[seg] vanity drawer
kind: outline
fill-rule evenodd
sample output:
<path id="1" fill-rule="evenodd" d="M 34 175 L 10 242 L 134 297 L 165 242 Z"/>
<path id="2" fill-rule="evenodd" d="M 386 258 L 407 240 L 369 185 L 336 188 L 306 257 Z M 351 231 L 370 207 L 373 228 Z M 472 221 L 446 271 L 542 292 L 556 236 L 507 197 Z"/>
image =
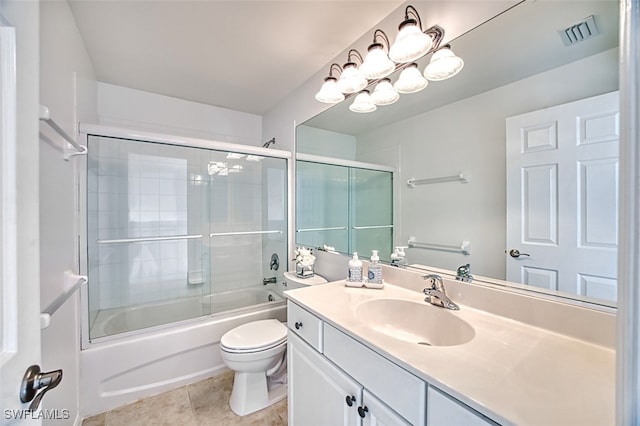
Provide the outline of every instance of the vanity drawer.
<path id="1" fill-rule="evenodd" d="M 317 350 L 322 353 L 323 347 L 323 333 L 322 322 L 318 317 L 290 301 L 288 301 L 287 310 L 287 323 L 290 330 L 299 336 Z"/>
<path id="2" fill-rule="evenodd" d="M 328 324 L 324 322 L 324 354 L 337 365 L 387 405 L 407 420 L 414 425 L 424 425 L 426 421 L 426 411 L 425 406 L 427 387 L 426 383 L 387 359 Z"/>

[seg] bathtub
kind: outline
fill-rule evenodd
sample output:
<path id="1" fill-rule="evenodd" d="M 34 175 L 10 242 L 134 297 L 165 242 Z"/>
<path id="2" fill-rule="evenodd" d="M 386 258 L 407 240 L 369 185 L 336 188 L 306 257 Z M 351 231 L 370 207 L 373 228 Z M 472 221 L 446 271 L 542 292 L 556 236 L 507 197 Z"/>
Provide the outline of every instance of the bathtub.
<path id="1" fill-rule="evenodd" d="M 103 311 L 100 320 L 95 322 L 93 327 L 100 327 L 98 332 L 105 336 L 135 327 L 142 329 L 94 341 L 81 351 L 80 360 L 81 417 L 85 417 L 97 414 L 144 397 L 172 389 L 216 375 L 226 370 L 220 354 L 219 343 L 222 335 L 234 327 L 255 320 L 273 318 L 286 322 L 286 309 L 285 300 L 274 292 L 264 289 L 247 289 L 221 294 L 176 301 L 169 306 L 165 303 Z M 183 320 L 194 316 L 193 312 L 198 309 L 213 313 L 201 318 Z M 166 315 L 171 316 L 171 322 L 182 321 L 177 323 L 155 326 L 160 318 L 166 324 Z M 278 300 L 269 303 L 269 296 Z"/>
<path id="2" fill-rule="evenodd" d="M 250 288 L 200 296 L 195 296 L 149 304 L 101 310 L 94 319 L 90 335 L 92 339 L 97 340 L 103 337 L 121 334 L 136 330 L 144 329 L 206 316 L 223 313 L 228 315 L 245 308 L 255 309 L 261 305 L 276 301 L 283 300 L 281 296 L 271 289 L 259 287 L 261 288 Z"/>

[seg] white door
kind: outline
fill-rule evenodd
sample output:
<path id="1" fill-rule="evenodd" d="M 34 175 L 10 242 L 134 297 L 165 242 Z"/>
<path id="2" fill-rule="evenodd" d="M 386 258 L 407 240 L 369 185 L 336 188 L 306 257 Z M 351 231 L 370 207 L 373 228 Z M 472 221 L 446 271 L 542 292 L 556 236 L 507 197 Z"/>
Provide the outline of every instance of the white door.
<path id="1" fill-rule="evenodd" d="M 288 387 L 289 397 L 288 404 L 290 425 L 313 426 L 360 426 L 360 418 L 357 410 L 362 402 L 362 387 L 323 357 L 293 333 L 288 332 Z"/>
<path id="2" fill-rule="evenodd" d="M 611 93 L 507 118 L 507 248 L 506 252 L 507 280 L 599 299 L 616 300 L 617 211 L 618 207 L 618 92 Z"/>
<path id="3" fill-rule="evenodd" d="M 29 417 L 25 417 L 27 405 L 22 403 L 19 396 L 21 382 L 27 367 L 40 361 L 39 294 L 38 283 L 18 282 L 17 199 L 16 151 L 17 131 L 16 36 L 15 28 L 0 25 L 0 215 L 0 317 L 0 406 L 4 410 L 0 414 L 0 424 L 18 424 L 22 421 L 33 422 Z"/>

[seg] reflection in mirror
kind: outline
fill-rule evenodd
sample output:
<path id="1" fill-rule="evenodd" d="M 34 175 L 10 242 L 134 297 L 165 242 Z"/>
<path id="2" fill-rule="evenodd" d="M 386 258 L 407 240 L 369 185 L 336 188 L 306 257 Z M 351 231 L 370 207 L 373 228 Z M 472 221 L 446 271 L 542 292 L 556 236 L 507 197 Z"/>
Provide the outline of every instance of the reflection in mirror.
<path id="1" fill-rule="evenodd" d="M 431 83 L 424 91 L 402 97 L 399 101 L 369 114 L 352 114 L 344 101 L 298 127 L 297 151 L 387 165 L 397 170 L 394 192 L 395 222 L 395 245 L 406 246 L 412 237 L 419 243 L 407 249 L 407 262 L 455 271 L 461 265 L 470 263 L 474 278 L 516 281 L 536 291 L 605 304 L 616 303 L 617 138 L 618 36 L 618 1 L 568 1 L 546 2 L 526 1 L 449 43 L 466 64 L 454 80 Z M 567 46 L 561 31 L 592 16 L 598 34 Z M 468 183 L 453 180 L 410 187 L 407 180 L 456 176 L 464 171 Z M 305 141 L 310 131 L 324 134 L 323 143 Z M 468 253 L 452 248 L 469 241 Z M 527 149 L 537 163 L 521 159 Z M 554 259 L 551 265 L 537 263 L 544 256 Z M 511 250 L 519 250 L 521 256 L 510 256 Z M 511 223 L 521 224 L 519 229 L 512 228 Z"/>
<path id="2" fill-rule="evenodd" d="M 389 261 L 393 239 L 393 171 L 386 167 L 352 161 L 348 162 L 344 161 L 338 162 L 334 159 L 308 155 L 300 155 L 296 162 L 296 245 L 308 247 L 327 247 L 341 253 L 359 253 L 368 258 L 372 250 L 378 250 L 381 254 L 381 259 Z"/>

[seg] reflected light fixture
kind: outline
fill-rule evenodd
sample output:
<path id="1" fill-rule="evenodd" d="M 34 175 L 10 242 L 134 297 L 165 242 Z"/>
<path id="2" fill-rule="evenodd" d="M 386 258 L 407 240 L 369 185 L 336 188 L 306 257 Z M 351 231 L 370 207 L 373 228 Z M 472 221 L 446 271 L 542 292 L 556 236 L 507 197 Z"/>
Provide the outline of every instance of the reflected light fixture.
<path id="1" fill-rule="evenodd" d="M 396 70 L 396 65 L 388 56 L 384 49 L 384 45 L 376 41 L 376 36 L 378 36 L 385 42 L 387 51 L 389 50 L 390 42 L 385 32 L 379 29 L 374 30 L 373 43 L 368 48 L 368 52 L 360 68 L 361 71 L 365 78 L 372 80 L 386 77 Z"/>
<path id="2" fill-rule="evenodd" d="M 430 80 L 437 81 L 449 78 L 457 74 L 463 67 L 463 61 L 452 52 L 449 45 L 439 48 L 444 36 L 444 29 L 436 24 L 423 31 L 421 19 L 416 9 L 409 4 L 404 10 L 404 18 L 399 27 L 395 42 L 390 46 L 389 38 L 383 30 L 377 28 L 373 34 L 373 42 L 369 46 L 365 59 L 356 49 L 350 49 L 347 54 L 347 61 L 343 67 L 335 63 L 331 63 L 329 75 L 325 79 L 321 89 L 315 96 L 318 101 L 332 104 L 340 102 L 351 96 L 355 96 L 354 102 L 349 107 L 352 112 L 373 112 L 377 106 L 389 105 L 397 101 L 400 93 L 415 93 L 425 88 Z M 429 53 L 433 53 L 431 60 L 423 73 L 419 71 L 416 61 Z M 388 76 L 401 69 L 398 80 L 392 85 Z M 372 92 L 365 89 L 376 84 Z M 339 72 L 339 78 L 333 75 L 333 71 Z"/>
<path id="3" fill-rule="evenodd" d="M 412 63 L 403 69 L 394 85 L 394 89 L 399 93 L 407 94 L 419 92 L 425 88 L 428 84 L 427 80 L 418 69 L 416 63 Z"/>
<path id="4" fill-rule="evenodd" d="M 359 92 L 365 88 L 368 84 L 367 79 L 363 76 L 358 67 L 358 64 L 352 61 L 352 57 L 358 59 L 360 64 L 364 63 L 362 57 L 358 51 L 354 49 L 350 49 L 348 53 L 348 57 L 347 61 L 342 68 L 342 73 L 337 83 L 338 89 L 343 93 L 347 94 Z"/>
<path id="5" fill-rule="evenodd" d="M 375 89 L 371 94 L 371 98 L 374 104 L 379 106 L 383 106 L 393 104 L 399 99 L 399 95 L 392 85 L 389 78 L 382 78 L 376 85 Z"/>
<path id="6" fill-rule="evenodd" d="M 408 5 L 405 10 L 405 15 L 404 19 L 399 26 L 399 32 L 393 45 L 390 47 L 389 54 L 390 59 L 397 63 L 409 63 L 423 56 L 430 50 L 433 45 L 433 40 L 431 36 L 423 31 L 420 17 L 416 10 L 413 6 Z"/>
<path id="7" fill-rule="evenodd" d="M 372 99 L 370 95 L 368 90 L 362 90 L 356 97 L 353 103 L 349 107 L 350 111 L 361 113 L 366 113 L 375 111 L 377 108 Z"/>
<path id="8" fill-rule="evenodd" d="M 333 70 L 337 68 L 338 72 L 342 73 L 342 68 L 338 64 L 334 63 L 330 67 L 330 71 L 329 76 L 325 78 L 324 82 L 319 92 L 315 96 L 316 100 L 325 103 L 337 103 L 343 101 L 345 98 L 344 94 L 339 90 L 337 84 L 337 80 L 332 74 Z"/>
<path id="9" fill-rule="evenodd" d="M 453 53 L 450 45 L 445 45 L 445 46 L 436 51 L 432 56 L 430 62 L 425 69 L 424 75 L 428 80 L 435 81 L 445 80 L 454 76 L 460 72 L 464 65 L 464 61 Z"/>

